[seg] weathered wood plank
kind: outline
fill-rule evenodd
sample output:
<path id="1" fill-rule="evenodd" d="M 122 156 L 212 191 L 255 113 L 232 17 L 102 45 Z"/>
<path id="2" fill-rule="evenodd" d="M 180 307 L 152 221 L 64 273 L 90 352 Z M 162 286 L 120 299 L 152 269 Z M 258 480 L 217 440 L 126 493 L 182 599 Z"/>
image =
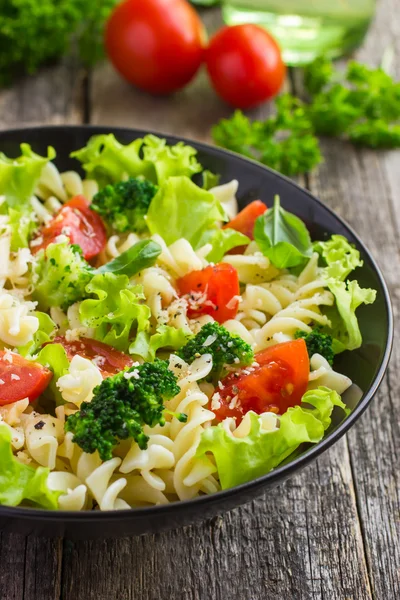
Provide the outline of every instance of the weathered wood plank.
<path id="1" fill-rule="evenodd" d="M 23 126 L 46 124 L 83 123 L 84 109 L 83 86 L 85 73 L 78 68 L 73 60 L 67 60 L 61 65 L 47 68 L 40 71 L 37 75 L 23 78 L 10 88 L 0 91 L 0 129 Z"/>
<path id="2" fill-rule="evenodd" d="M 316 175 L 310 179 L 310 187 L 316 194 L 351 223 L 367 244 L 382 268 L 391 291 L 395 315 L 395 343 L 389 372 L 368 412 L 350 432 L 348 436 L 349 449 L 371 585 L 374 598 L 400 598 L 400 525 L 399 521 L 400 507 L 399 447 L 400 441 L 399 415 L 400 411 L 400 385 L 398 375 L 400 363 L 400 350 L 399 343 L 400 327 L 398 316 L 400 302 L 399 233 L 400 180 L 399 175 L 400 151 L 382 152 L 355 149 L 349 145 L 330 140 L 323 143 L 325 161 Z M 391 71 L 400 79 L 400 66 L 399 19 L 395 18 L 397 2 L 391 0 L 385 0 L 380 3 L 377 17 L 362 49 L 355 56 L 371 65 L 378 65 L 386 49 L 390 46 L 395 53 Z"/>
<path id="3" fill-rule="evenodd" d="M 314 465 L 279 489 L 273 490 L 254 502 L 203 524 L 172 531 L 153 536 L 100 542 L 69 542 L 70 555 L 64 550 L 63 584 L 63 599 L 76 598 L 118 600 L 127 599 L 155 600 L 161 598 L 172 600 L 227 600 L 289 599 L 294 600 L 370 600 L 370 594 L 360 541 L 350 470 L 346 466 L 348 459 L 346 443 L 342 441 Z"/>

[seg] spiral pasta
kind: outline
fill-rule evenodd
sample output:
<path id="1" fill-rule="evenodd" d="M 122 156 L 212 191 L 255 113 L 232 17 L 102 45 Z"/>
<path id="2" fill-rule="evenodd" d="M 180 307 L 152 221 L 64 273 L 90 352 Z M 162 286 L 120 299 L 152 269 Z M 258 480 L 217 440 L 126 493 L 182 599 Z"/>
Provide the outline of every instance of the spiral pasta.
<path id="1" fill-rule="evenodd" d="M 309 377 L 308 389 L 315 389 L 321 386 L 329 388 L 341 395 L 347 389 L 352 385 L 351 379 L 346 376 L 335 371 L 333 369 L 327 360 L 322 356 L 318 354 L 314 354 L 310 360 L 311 371 Z"/>
<path id="2" fill-rule="evenodd" d="M 205 354 L 189 366 L 173 354 L 170 359 L 171 369 L 180 375 L 180 380 L 178 384 L 181 389 L 181 393 L 168 403 L 168 408 L 175 412 L 183 412 L 187 414 L 188 418 L 186 423 L 182 423 L 174 417 L 171 423 L 171 437 L 174 442 L 174 451 L 176 463 L 174 474 L 174 487 L 179 499 L 191 499 L 201 491 L 209 493 L 213 490 L 217 491 L 219 487 L 218 481 L 212 476 L 216 471 L 215 464 L 208 458 L 200 459 L 195 456 L 202 432 L 206 426 L 210 424 L 215 417 L 214 413 L 204 407 L 208 404 L 208 398 L 200 389 L 197 382 L 208 374 L 212 367 L 211 355 Z"/>
<path id="3" fill-rule="evenodd" d="M 69 372 L 59 378 L 56 384 L 64 400 L 69 403 L 73 404 L 79 408 L 82 402 L 89 402 L 92 398 L 94 388 L 101 383 L 103 378 L 99 369 L 93 362 L 76 354 L 72 359 L 69 368 Z"/>
<path id="4" fill-rule="evenodd" d="M 0 342 L 5 345 L 13 347 L 22 346 L 32 341 L 34 334 L 38 331 L 39 325 L 39 319 L 32 313 L 36 305 L 31 302 L 23 302 L 15 295 L 4 291 L 0 293 Z M 7 359 L 12 363 L 12 356 Z"/>
<path id="5" fill-rule="evenodd" d="M 34 461 L 40 465 L 47 467 L 51 470 L 55 468 L 58 447 L 64 436 L 64 429 L 60 420 L 50 415 L 33 413 L 23 418 L 23 425 L 25 436 L 25 442 L 27 450 Z"/>

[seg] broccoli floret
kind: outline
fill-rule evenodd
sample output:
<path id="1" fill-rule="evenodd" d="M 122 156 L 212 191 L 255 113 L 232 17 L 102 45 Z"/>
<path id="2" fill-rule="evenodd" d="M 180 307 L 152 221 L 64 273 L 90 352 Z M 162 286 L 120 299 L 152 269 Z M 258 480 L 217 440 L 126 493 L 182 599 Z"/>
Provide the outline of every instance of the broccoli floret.
<path id="1" fill-rule="evenodd" d="M 144 218 L 148 211 L 152 199 L 156 193 L 158 188 L 147 180 L 132 177 L 127 180 L 108 185 L 97 193 L 94 197 L 90 207 L 102 216 L 113 229 L 119 232 L 132 231 L 142 233 L 147 231 L 147 226 Z"/>
<path id="2" fill-rule="evenodd" d="M 132 438 L 136 441 L 141 449 L 147 449 L 148 436 L 143 432 L 143 424 L 153 427 L 157 424 L 163 425 L 165 421 L 164 414 L 164 401 L 173 397 L 180 392 L 176 376 L 169 370 L 167 361 L 156 359 L 155 362 L 132 367 L 106 379 L 94 389 L 94 394 L 91 402 L 83 402 L 79 411 L 68 418 L 65 428 L 74 434 L 73 441 L 81 447 L 86 453 L 94 453 L 97 449 L 102 460 L 109 460 L 112 456 L 112 451 L 119 441 Z M 179 420 L 186 421 L 186 415 L 178 414 Z"/>
<path id="3" fill-rule="evenodd" d="M 334 357 L 333 344 L 333 340 L 330 335 L 322 332 L 320 328 L 315 328 L 309 333 L 299 330 L 295 333 L 295 339 L 303 338 L 306 343 L 308 353 L 310 358 L 317 353 L 321 355 L 332 365 Z"/>
<path id="4" fill-rule="evenodd" d="M 75 302 L 85 297 L 85 288 L 93 276 L 93 269 L 82 256 L 82 252 L 79 246 L 71 245 L 66 241 L 49 244 L 46 249 L 40 251 L 36 256 L 36 263 L 33 273 L 32 280 L 34 288 L 33 299 L 37 301 L 40 309 L 45 311 L 54 306 L 66 308 Z"/>
<path id="5" fill-rule="evenodd" d="M 227 372 L 226 365 L 234 365 L 238 368 L 248 365 L 254 361 L 254 354 L 251 346 L 247 343 L 238 335 L 232 334 L 222 326 L 215 322 L 205 324 L 196 336 L 189 340 L 187 344 L 177 351 L 177 355 L 189 364 L 202 355 L 207 354 L 211 354 L 213 362 L 213 367 L 207 379 L 215 384 L 218 380 L 224 377 Z"/>

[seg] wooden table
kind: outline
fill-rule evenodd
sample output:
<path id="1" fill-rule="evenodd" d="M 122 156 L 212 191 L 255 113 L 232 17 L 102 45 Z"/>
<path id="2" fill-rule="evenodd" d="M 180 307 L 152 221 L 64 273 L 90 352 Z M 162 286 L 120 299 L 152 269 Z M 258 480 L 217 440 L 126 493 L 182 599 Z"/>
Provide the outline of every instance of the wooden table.
<path id="1" fill-rule="evenodd" d="M 345 438 L 299 475 L 250 504 L 203 524 L 151 536 L 110 541 L 78 542 L 25 538 L 14 535 L 2 535 L 0 543 L 0 596 L 2 600 L 311 600 L 395 600 L 400 598 L 399 468 L 400 346 L 396 342 L 389 372 L 369 410 Z M 89 123 L 147 128 L 208 141 L 210 125 L 231 112 L 214 95 L 203 73 L 183 92 L 169 99 L 152 98 L 123 83 L 107 64 L 88 74 L 70 61 L 23 81 L 0 94 L 0 127 L 38 124 Z M 325 161 L 317 171 L 301 181 L 354 227 L 375 255 L 384 272 L 391 291 L 395 312 L 400 308 L 400 152 L 381 153 L 355 149 L 350 145 L 330 140 L 322 142 Z M 393 70 L 400 80 L 400 18 L 398 0 L 380 0 L 377 16 L 358 58 L 376 66 L 387 46 L 392 46 L 395 52 Z M 211 11 L 205 15 L 211 29 L 219 23 L 219 12 Z M 265 114 L 269 107 L 264 107 L 255 114 Z"/>

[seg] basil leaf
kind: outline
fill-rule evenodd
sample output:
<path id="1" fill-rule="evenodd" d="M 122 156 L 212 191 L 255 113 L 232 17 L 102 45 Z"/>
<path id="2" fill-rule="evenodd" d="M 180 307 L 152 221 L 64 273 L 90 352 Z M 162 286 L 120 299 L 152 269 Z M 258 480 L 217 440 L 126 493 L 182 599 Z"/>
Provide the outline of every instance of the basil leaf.
<path id="1" fill-rule="evenodd" d="M 303 263 L 311 256 L 312 250 L 312 245 L 309 233 L 303 221 L 293 214 L 283 209 L 280 205 L 280 201 L 279 196 L 275 196 L 274 202 L 274 206 L 268 210 L 256 220 L 254 231 L 254 238 L 264 255 L 268 257 L 273 265 L 280 269 L 294 267 Z"/>
<path id="2" fill-rule="evenodd" d="M 112 273 L 120 275 L 127 275 L 129 278 L 142 270 L 151 266 L 155 263 L 162 250 L 161 246 L 152 240 L 144 240 L 137 243 L 114 259 L 95 270 L 95 274 Z"/>

